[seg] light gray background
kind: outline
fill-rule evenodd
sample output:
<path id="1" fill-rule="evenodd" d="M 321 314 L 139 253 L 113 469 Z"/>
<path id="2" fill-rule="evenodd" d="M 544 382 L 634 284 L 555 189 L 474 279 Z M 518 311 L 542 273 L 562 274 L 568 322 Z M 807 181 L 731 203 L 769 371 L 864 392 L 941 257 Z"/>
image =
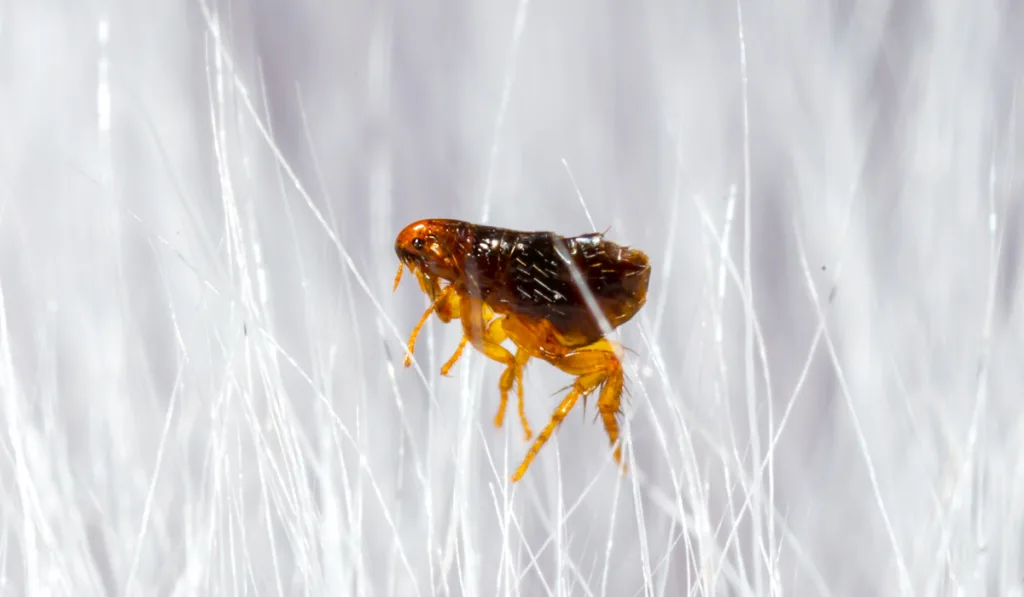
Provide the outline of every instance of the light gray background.
<path id="1" fill-rule="evenodd" d="M 1021 276 L 1024 6 L 1017 0 L 744 2 L 696 0 L 653 2 L 148 1 L 72 2 L 5 2 L 0 10 L 0 448 L 0 595 L 1021 595 L 1024 475 L 1021 469 Z M 654 268 L 649 304 L 621 333 L 629 353 L 628 454 L 638 475 L 617 477 L 592 403 L 569 417 L 515 490 L 505 481 L 527 448 L 513 409 L 501 431 L 492 427 L 500 368 L 472 353 L 445 379 L 436 373 L 459 339 L 457 328 L 430 322 L 418 347 L 418 369 L 401 368 L 401 345 L 426 303 L 410 278 L 392 295 L 394 236 L 403 225 L 422 217 L 450 217 L 574 235 L 596 229 L 648 251 Z M 539 431 L 570 379 L 545 364 L 530 364 L 526 383 L 528 416 Z M 744 307 L 743 278 L 749 270 L 753 318 Z"/>

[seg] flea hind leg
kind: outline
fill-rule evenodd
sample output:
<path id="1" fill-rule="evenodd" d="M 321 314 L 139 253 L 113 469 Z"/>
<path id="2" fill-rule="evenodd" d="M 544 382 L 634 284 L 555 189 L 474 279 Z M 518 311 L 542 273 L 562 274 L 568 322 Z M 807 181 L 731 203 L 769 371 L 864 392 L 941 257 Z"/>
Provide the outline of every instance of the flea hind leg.
<path id="1" fill-rule="evenodd" d="M 598 408 L 611 444 L 614 448 L 614 458 L 621 467 L 621 448 L 618 443 L 619 429 L 616 418 L 620 411 L 624 379 L 622 367 L 618 357 L 616 347 L 604 339 L 586 348 L 563 356 L 550 356 L 545 359 L 566 373 L 577 376 L 570 392 L 554 412 L 549 423 L 537 438 L 513 477 L 513 482 L 520 480 L 537 454 L 580 398 L 584 398 L 599 388 Z"/>

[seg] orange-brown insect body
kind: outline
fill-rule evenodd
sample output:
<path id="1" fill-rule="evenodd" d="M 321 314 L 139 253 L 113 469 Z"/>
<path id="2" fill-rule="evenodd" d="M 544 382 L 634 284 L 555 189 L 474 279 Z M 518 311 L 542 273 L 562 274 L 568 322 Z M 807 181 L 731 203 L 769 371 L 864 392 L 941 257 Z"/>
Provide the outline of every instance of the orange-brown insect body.
<path id="1" fill-rule="evenodd" d="M 396 237 L 395 250 L 401 262 L 396 288 L 404 265 L 415 273 L 422 288 L 434 301 L 410 337 L 410 354 L 419 329 L 433 311 L 444 323 L 460 317 L 465 335 L 456 352 L 442 370 L 446 375 L 468 341 L 488 357 L 507 365 L 499 386 L 503 398 L 495 424 L 501 424 L 508 393 L 515 381 L 519 387 L 520 413 L 527 437 L 531 436 L 522 404 L 522 369 L 531 357 L 540 358 L 577 377 L 576 383 L 514 477 L 520 478 L 531 460 L 576 400 L 601 387 L 599 406 L 613 444 L 618 436 L 616 419 L 623 382 L 617 348 L 604 339 L 603 329 L 613 329 L 630 320 L 645 303 L 651 268 L 644 252 L 608 241 L 599 232 L 566 238 L 550 232 L 525 232 L 446 219 L 429 219 L 410 224 Z M 514 356 L 500 345 L 508 338 L 518 347 Z"/>

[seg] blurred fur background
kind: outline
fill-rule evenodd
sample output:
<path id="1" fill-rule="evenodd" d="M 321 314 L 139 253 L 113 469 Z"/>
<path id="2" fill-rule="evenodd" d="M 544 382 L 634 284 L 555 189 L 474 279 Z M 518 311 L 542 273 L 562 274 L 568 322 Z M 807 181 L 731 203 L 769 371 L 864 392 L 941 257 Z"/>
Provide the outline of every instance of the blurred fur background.
<path id="1" fill-rule="evenodd" d="M 1024 316 L 1021 306 L 1024 5 L 1019 0 L 551 1 L 99 1 L 21 0 L 0 8 L 0 595 L 797 595 L 1022 595 L 1024 572 L 1024 471 L 1021 467 Z M 470 352 L 447 379 L 437 373 L 460 339 L 457 327 L 428 323 L 412 369 L 401 368 L 402 344 L 427 302 L 410 278 L 393 294 L 394 236 L 408 221 L 443 216 L 568 235 L 607 229 L 610 239 L 645 249 L 655 267 L 648 306 L 621 333 L 630 352 L 627 455 L 635 475 L 617 476 L 593 403 L 572 413 L 517 486 L 506 481 L 528 447 L 514 411 L 494 429 L 499 367 Z M 545 424 L 569 378 L 545 364 L 529 365 L 526 410 L 535 429 Z"/>

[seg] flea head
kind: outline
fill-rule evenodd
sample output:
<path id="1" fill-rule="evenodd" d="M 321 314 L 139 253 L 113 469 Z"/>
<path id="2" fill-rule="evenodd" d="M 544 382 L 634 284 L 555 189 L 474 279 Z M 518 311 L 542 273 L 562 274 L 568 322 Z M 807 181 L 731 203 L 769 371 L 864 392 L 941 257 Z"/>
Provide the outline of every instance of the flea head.
<path id="1" fill-rule="evenodd" d="M 458 265 L 452 250 L 458 235 L 457 222 L 449 220 L 428 219 L 414 222 L 403 229 L 398 235 L 395 242 L 395 251 L 402 265 L 409 267 L 413 271 L 430 278 L 437 278 L 452 281 L 456 278 Z"/>

